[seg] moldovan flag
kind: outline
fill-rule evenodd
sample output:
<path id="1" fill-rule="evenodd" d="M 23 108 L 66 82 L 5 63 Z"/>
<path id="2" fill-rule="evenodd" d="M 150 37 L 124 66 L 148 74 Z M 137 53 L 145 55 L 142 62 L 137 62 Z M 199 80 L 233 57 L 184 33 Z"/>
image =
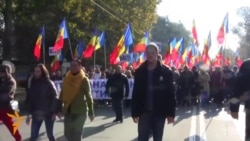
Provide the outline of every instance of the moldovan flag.
<path id="1" fill-rule="evenodd" d="M 51 64 L 51 71 L 54 72 L 58 71 L 59 70 L 61 66 L 61 62 L 63 61 L 63 56 L 61 54 L 57 54 L 54 58 Z"/>
<path id="2" fill-rule="evenodd" d="M 210 58 L 208 53 L 211 46 L 211 33 L 210 31 L 208 37 L 205 41 L 204 48 L 202 55 L 202 60 L 204 64 L 209 65 L 210 65 Z"/>
<path id="3" fill-rule="evenodd" d="M 134 51 L 135 53 L 140 52 L 145 52 L 146 51 L 146 47 L 148 43 L 149 39 L 149 32 L 146 32 L 144 35 L 144 36 L 138 44 L 134 47 Z"/>
<path id="4" fill-rule="evenodd" d="M 196 27 L 195 20 L 193 20 L 192 34 L 194 44 L 198 47 L 199 45 L 198 37 Z"/>
<path id="5" fill-rule="evenodd" d="M 226 37 L 226 35 L 229 31 L 228 22 L 228 12 L 224 18 L 223 22 L 219 30 L 217 37 L 217 41 L 219 45 L 223 44 Z"/>
<path id="6" fill-rule="evenodd" d="M 83 53 L 83 58 L 88 58 L 92 57 L 93 54 L 95 50 L 97 37 L 97 30 L 95 30 L 94 34 L 91 39 L 89 43 L 86 47 L 86 48 Z"/>
<path id="7" fill-rule="evenodd" d="M 240 57 L 237 51 L 235 59 L 235 64 L 236 62 L 237 67 L 241 67 L 241 66 L 243 62 Z"/>
<path id="8" fill-rule="evenodd" d="M 64 44 L 64 39 L 67 39 L 68 38 L 68 34 L 66 26 L 66 19 L 64 19 L 60 25 L 59 30 L 56 41 L 54 45 L 54 46 L 53 50 L 56 51 L 58 51 L 62 49 Z"/>
<path id="9" fill-rule="evenodd" d="M 43 26 L 39 35 L 38 36 L 34 49 L 34 52 L 33 53 L 37 61 L 39 61 L 41 56 L 41 48 L 43 43 L 44 37 L 44 32 L 45 34 L 44 27 L 45 26 Z"/>
<path id="10" fill-rule="evenodd" d="M 100 48 L 105 46 L 105 35 L 104 30 L 97 39 L 97 45 L 96 43 L 95 50 L 101 49 Z"/>
<path id="11" fill-rule="evenodd" d="M 75 47 L 74 58 L 76 58 L 80 59 L 82 56 L 82 54 L 84 50 L 84 45 L 82 41 L 80 39 L 76 48 Z"/>
<path id="12" fill-rule="evenodd" d="M 119 63 L 120 59 L 119 61 L 119 57 L 127 50 L 128 50 L 129 46 L 133 44 L 133 40 L 131 28 L 130 24 L 128 24 L 126 29 L 123 35 L 120 39 L 118 43 L 115 47 L 110 55 L 110 64 L 116 65 L 115 64 Z"/>

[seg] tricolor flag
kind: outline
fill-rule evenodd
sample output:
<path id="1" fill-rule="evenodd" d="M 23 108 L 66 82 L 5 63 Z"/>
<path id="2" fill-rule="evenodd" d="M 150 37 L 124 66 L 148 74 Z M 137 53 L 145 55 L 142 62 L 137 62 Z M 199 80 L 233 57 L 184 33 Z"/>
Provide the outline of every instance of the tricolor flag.
<path id="1" fill-rule="evenodd" d="M 202 62 L 207 65 L 210 65 L 210 58 L 208 52 L 209 54 L 209 50 L 211 46 L 211 32 L 210 30 L 208 37 L 205 41 L 204 47 L 202 55 L 201 59 L 202 57 Z"/>
<path id="2" fill-rule="evenodd" d="M 95 50 L 97 38 L 97 30 L 95 30 L 94 34 L 91 39 L 87 46 L 86 47 L 83 53 L 83 58 L 88 58 L 92 57 L 93 54 Z"/>
<path id="3" fill-rule="evenodd" d="M 54 45 L 53 50 L 56 52 L 62 49 L 64 44 L 64 39 L 67 39 L 68 38 L 68 34 L 66 24 L 66 19 L 64 19 L 60 25 L 59 30 L 56 41 Z"/>
<path id="4" fill-rule="evenodd" d="M 63 58 L 62 54 L 57 54 L 54 58 L 51 64 L 51 72 L 55 72 L 59 70 L 60 70 L 61 64 L 62 60 L 63 62 Z"/>
<path id="5" fill-rule="evenodd" d="M 193 18 L 193 23 L 192 32 L 193 42 L 198 48 L 199 44 L 198 37 L 196 27 L 195 21 Z"/>
<path id="6" fill-rule="evenodd" d="M 243 62 L 240 57 L 238 52 L 236 52 L 235 63 L 238 67 L 242 67 L 241 66 Z"/>
<path id="7" fill-rule="evenodd" d="M 172 60 L 176 61 L 178 59 L 179 55 L 179 51 L 184 41 L 184 40 L 183 36 L 176 44 L 175 46 L 172 50 L 171 57 Z"/>
<path id="8" fill-rule="evenodd" d="M 44 44 L 43 40 L 44 42 L 44 32 L 45 34 L 44 25 L 41 29 L 40 34 L 39 34 L 34 48 L 34 52 L 33 53 L 37 61 L 39 61 L 41 56 L 41 52 L 42 44 Z"/>
<path id="9" fill-rule="evenodd" d="M 134 47 L 134 51 L 135 53 L 140 52 L 138 53 L 145 52 L 146 51 L 146 47 L 149 41 L 149 32 L 146 32 L 144 35 L 144 36 L 138 44 Z"/>
<path id="10" fill-rule="evenodd" d="M 104 30 L 97 39 L 97 45 L 96 43 L 95 50 L 101 49 L 100 48 L 105 46 L 105 35 Z"/>
<path id="11" fill-rule="evenodd" d="M 114 48 L 111 54 L 110 55 L 110 64 L 115 64 L 119 63 L 119 58 L 124 52 L 125 54 L 125 51 L 129 49 L 129 46 L 133 44 L 133 39 L 132 35 L 131 26 L 132 25 L 128 24 L 126 29 L 123 35 L 120 39 L 118 43 Z"/>
<path id="12" fill-rule="evenodd" d="M 228 25 L 229 27 L 228 22 L 228 14 L 227 12 L 226 16 L 225 16 L 221 26 L 218 33 L 217 37 L 217 41 L 219 45 L 222 45 L 223 44 L 226 37 L 226 35 L 229 31 L 229 29 Z"/>
<path id="13" fill-rule="evenodd" d="M 84 45 L 82 41 L 80 39 L 76 48 L 75 47 L 74 58 L 76 58 L 80 59 L 82 56 L 82 54 L 84 50 Z"/>

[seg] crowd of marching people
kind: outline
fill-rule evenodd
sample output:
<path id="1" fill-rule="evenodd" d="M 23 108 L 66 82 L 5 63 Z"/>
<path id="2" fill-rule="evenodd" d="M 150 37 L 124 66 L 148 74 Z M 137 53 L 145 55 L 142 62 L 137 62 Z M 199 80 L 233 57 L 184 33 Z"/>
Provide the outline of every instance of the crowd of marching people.
<path id="1" fill-rule="evenodd" d="M 218 107 L 222 107 L 223 103 L 227 102 L 233 93 L 233 89 L 236 83 L 237 78 L 238 68 L 236 67 L 231 68 L 227 66 L 211 68 L 207 68 L 203 66 L 199 66 L 191 68 L 184 66 L 180 69 L 172 68 L 166 66 L 162 63 L 161 58 L 158 54 L 158 48 L 154 45 L 150 45 L 147 50 L 147 61 L 142 64 L 137 70 L 130 65 L 125 69 L 118 65 L 102 71 L 98 68 L 87 70 L 81 65 L 81 61 L 76 59 L 71 61 L 70 70 L 63 75 L 60 71 L 49 74 L 44 64 L 38 64 L 29 78 L 27 82 L 27 94 L 26 101 L 28 112 L 26 122 L 27 126 L 31 124 L 31 135 L 30 140 L 33 141 L 37 140 L 42 122 L 45 122 L 48 139 L 51 141 L 56 141 L 53 132 L 53 127 L 56 117 L 64 117 L 64 135 L 70 141 L 81 141 L 82 129 L 87 117 L 93 122 L 95 116 L 94 111 L 94 105 L 91 88 L 90 79 L 107 79 L 106 86 L 106 94 L 112 98 L 112 105 L 116 116 L 114 122 L 123 122 L 123 114 L 122 110 L 123 100 L 127 98 L 129 94 L 129 87 L 128 78 L 134 78 L 134 84 L 131 103 L 131 112 L 134 123 L 138 123 L 138 140 L 141 141 L 147 140 L 149 133 L 149 128 L 152 128 L 155 139 L 160 141 L 162 137 L 165 120 L 166 119 L 169 124 L 174 122 L 176 103 L 180 106 L 200 105 L 204 108 L 211 103 L 215 103 Z M 21 136 L 18 130 L 15 132 L 11 132 L 14 128 L 12 119 L 6 114 L 13 112 L 9 102 L 13 99 L 16 87 L 15 81 L 6 66 L 0 66 L 0 118 L 10 131 L 17 141 L 22 141 Z M 60 93 L 57 89 L 53 81 L 63 80 Z M 156 128 L 150 126 L 148 120 L 154 120 Z M 233 112 L 237 112 L 237 107 L 233 107 Z"/>

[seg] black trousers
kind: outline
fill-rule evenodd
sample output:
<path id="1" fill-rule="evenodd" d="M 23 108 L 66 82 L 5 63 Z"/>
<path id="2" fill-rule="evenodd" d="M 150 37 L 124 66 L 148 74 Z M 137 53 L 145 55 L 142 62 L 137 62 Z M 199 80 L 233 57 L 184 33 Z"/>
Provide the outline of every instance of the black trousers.
<path id="1" fill-rule="evenodd" d="M 246 111 L 246 119 L 245 132 L 245 141 L 250 141 L 250 111 Z"/>
<path id="2" fill-rule="evenodd" d="M 165 122 L 165 118 L 159 117 L 156 116 L 151 113 L 144 113 L 139 117 L 138 130 L 138 141 L 148 141 L 152 132 L 153 136 L 153 140 L 156 141 L 162 141 L 163 134 Z"/>
<path id="3" fill-rule="evenodd" d="M 116 119 L 118 120 L 122 120 L 123 118 L 123 100 L 120 98 L 112 98 L 112 106 L 114 111 L 116 115 Z"/>

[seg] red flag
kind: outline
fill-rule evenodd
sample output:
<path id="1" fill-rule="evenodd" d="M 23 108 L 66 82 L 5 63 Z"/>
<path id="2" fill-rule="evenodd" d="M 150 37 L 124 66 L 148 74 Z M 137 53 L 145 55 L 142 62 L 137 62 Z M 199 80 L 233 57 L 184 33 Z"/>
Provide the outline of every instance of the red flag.
<path id="1" fill-rule="evenodd" d="M 193 23 L 192 32 L 194 44 L 197 46 L 199 46 L 198 37 L 196 27 L 195 20 L 193 20 Z"/>
<path id="2" fill-rule="evenodd" d="M 37 60 L 38 62 L 40 59 L 41 55 L 41 51 L 42 41 L 44 37 L 44 26 L 43 26 L 40 33 L 38 37 L 34 48 L 34 52 L 33 53 Z"/>

